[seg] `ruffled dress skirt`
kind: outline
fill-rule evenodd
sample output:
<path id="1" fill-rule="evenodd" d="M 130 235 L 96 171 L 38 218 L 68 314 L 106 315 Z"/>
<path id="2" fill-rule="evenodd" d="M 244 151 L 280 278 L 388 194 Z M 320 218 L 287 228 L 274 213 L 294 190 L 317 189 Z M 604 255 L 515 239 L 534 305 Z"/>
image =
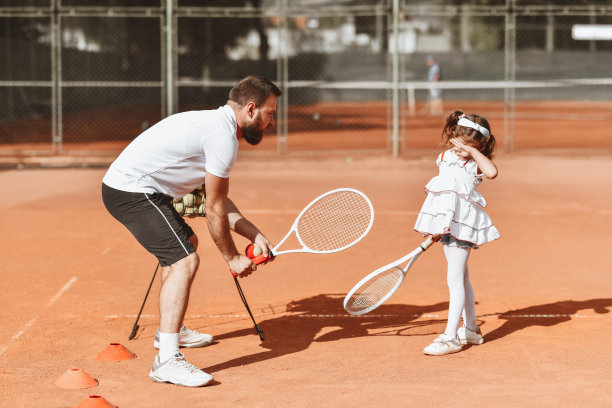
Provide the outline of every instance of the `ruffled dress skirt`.
<path id="1" fill-rule="evenodd" d="M 498 239 L 500 234 L 483 208 L 486 206 L 486 202 L 481 194 L 474 190 L 461 185 L 449 185 L 447 180 L 443 180 L 439 178 L 433 178 L 426 187 L 427 196 L 416 221 L 414 229 L 425 235 L 449 234 L 456 240 L 469 242 L 476 246 Z"/>

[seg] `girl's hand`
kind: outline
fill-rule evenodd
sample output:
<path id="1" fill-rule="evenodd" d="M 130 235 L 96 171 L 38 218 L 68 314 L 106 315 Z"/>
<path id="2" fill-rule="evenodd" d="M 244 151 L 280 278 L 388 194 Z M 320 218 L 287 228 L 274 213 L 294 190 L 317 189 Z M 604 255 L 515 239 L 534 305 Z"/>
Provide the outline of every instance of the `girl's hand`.
<path id="1" fill-rule="evenodd" d="M 475 149 L 474 147 L 464 144 L 460 138 L 451 138 L 450 141 L 454 146 L 453 151 L 459 156 L 465 159 L 469 159 L 473 157 L 473 153 L 472 153 Z"/>
<path id="2" fill-rule="evenodd" d="M 465 144 L 458 138 L 453 138 L 449 140 L 454 146 L 453 151 L 459 156 L 466 160 L 471 159 L 475 160 L 478 165 L 478 171 L 485 175 L 488 179 L 493 179 L 497 176 L 498 172 L 497 168 L 492 160 L 483 155 L 477 148 Z"/>

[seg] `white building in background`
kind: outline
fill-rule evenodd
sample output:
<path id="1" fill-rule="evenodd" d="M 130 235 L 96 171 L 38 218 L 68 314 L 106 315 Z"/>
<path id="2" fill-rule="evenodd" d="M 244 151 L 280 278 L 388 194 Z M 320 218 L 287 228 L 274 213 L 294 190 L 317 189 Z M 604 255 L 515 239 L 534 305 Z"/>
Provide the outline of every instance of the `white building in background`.
<path id="1" fill-rule="evenodd" d="M 381 26 L 371 33 L 357 33 L 357 28 L 353 16 L 347 16 L 345 21 L 339 23 L 333 27 L 329 27 L 329 21 L 322 25 L 320 17 L 303 17 L 303 23 L 291 25 L 286 31 L 276 23 L 269 26 L 266 30 L 269 47 L 268 58 L 273 59 L 283 55 L 291 57 L 301 53 L 339 53 L 355 49 L 368 50 L 374 53 L 380 52 L 382 48 L 382 39 L 379 34 L 384 32 Z M 402 54 L 437 52 L 446 52 L 451 51 L 451 33 L 447 25 L 434 21 L 410 19 L 402 19 L 398 28 L 397 39 L 392 31 L 388 35 L 389 52 L 395 52 L 396 48 Z M 238 39 L 236 46 L 226 49 L 228 57 L 234 60 L 258 58 L 258 48 L 261 42 L 258 32 L 252 29 L 245 37 Z"/>

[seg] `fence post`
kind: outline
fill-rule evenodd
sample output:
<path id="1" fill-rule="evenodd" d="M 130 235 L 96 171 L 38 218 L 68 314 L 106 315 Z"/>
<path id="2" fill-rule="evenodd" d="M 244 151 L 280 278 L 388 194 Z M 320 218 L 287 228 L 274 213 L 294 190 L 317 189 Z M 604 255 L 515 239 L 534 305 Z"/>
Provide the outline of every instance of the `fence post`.
<path id="1" fill-rule="evenodd" d="M 392 156 L 395 158 L 399 156 L 399 0 L 393 0 L 393 34 L 392 67 L 392 108 L 393 112 L 392 123 Z"/>
<path id="2" fill-rule="evenodd" d="M 174 0 L 166 0 L 165 30 L 166 32 L 166 76 L 165 80 L 166 94 L 166 116 L 172 115 L 176 110 L 176 104 L 175 93 L 176 85 L 174 67 L 174 43 L 175 39 L 174 32 L 176 28 L 174 22 Z"/>
<path id="3" fill-rule="evenodd" d="M 504 72 L 506 84 L 504 91 L 504 151 L 509 152 L 514 151 L 514 136 L 515 114 L 515 101 L 516 97 L 515 92 L 516 70 L 516 16 L 514 0 L 506 0 L 505 29 L 505 67 Z"/>
<path id="4" fill-rule="evenodd" d="M 61 36 L 60 19 L 58 11 L 58 0 L 53 0 L 52 5 L 53 12 L 51 16 L 51 34 L 50 38 L 51 46 L 51 79 L 52 83 L 51 96 L 52 101 L 51 105 L 52 115 L 51 119 L 52 123 L 52 150 L 55 155 L 62 151 L 62 120 L 61 77 L 61 46 L 62 48 Z"/>

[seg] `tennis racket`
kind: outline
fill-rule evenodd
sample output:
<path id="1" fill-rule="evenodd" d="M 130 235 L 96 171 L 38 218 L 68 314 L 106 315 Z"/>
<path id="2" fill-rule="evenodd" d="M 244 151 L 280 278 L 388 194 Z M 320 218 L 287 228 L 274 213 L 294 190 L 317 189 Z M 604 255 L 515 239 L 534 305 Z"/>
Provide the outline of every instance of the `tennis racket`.
<path id="1" fill-rule="evenodd" d="M 311 253 L 320 254 L 341 251 L 354 245 L 366 236 L 372 226 L 374 219 L 373 207 L 367 196 L 358 190 L 347 188 L 341 188 L 327 192 L 316 198 L 301 211 L 286 235 L 273 249 L 267 257 L 262 254 L 252 258 L 253 263 L 258 265 L 281 254 L 296 253 Z M 293 233 L 295 234 L 301 248 L 278 250 Z M 248 247 L 245 253 L 249 254 Z"/>
<path id="2" fill-rule="evenodd" d="M 422 244 L 409 254 L 391 263 L 376 270 L 365 277 L 354 286 L 346 296 L 343 303 L 344 308 L 350 315 L 361 315 L 369 312 L 375 309 L 385 302 L 395 293 L 402 283 L 408 271 L 421 254 L 431 246 L 434 242 L 430 236 Z M 407 265 L 402 269 L 401 264 L 408 261 Z"/>

